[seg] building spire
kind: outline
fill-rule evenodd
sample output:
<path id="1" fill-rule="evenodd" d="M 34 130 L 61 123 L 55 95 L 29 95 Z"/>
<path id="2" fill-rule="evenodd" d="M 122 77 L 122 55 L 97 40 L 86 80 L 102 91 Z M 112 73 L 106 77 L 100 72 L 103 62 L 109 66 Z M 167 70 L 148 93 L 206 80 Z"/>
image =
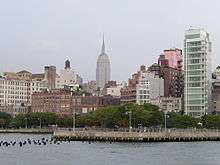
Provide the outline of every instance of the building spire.
<path id="1" fill-rule="evenodd" d="M 105 44 L 104 39 L 104 35 L 103 33 L 103 38 L 102 49 L 101 54 L 105 54 Z"/>

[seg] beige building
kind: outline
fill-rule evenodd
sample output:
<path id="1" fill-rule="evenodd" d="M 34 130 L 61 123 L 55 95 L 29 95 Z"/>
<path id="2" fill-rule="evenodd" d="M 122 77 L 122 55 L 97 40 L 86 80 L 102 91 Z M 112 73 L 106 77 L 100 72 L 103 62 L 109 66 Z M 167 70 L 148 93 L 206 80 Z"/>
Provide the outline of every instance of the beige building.
<path id="1" fill-rule="evenodd" d="M 160 110 L 164 112 L 173 112 L 178 113 L 182 111 L 182 100 L 181 98 L 171 97 L 160 97 L 159 99 L 151 100 L 151 104 L 153 104 L 159 106 Z"/>
<path id="2" fill-rule="evenodd" d="M 68 86 L 73 87 L 80 84 L 81 86 L 82 82 L 82 81 L 81 77 L 72 70 L 70 65 L 70 61 L 68 59 L 65 63 L 65 68 L 62 70 L 61 71 L 60 75 L 57 75 L 56 80 L 56 89 L 62 89 L 66 87 L 64 86 Z"/>
<path id="3" fill-rule="evenodd" d="M 121 97 L 121 90 L 123 87 L 123 85 L 122 84 L 118 84 L 115 86 L 113 86 L 106 88 L 107 92 L 107 95 L 110 95 L 114 97 Z"/>

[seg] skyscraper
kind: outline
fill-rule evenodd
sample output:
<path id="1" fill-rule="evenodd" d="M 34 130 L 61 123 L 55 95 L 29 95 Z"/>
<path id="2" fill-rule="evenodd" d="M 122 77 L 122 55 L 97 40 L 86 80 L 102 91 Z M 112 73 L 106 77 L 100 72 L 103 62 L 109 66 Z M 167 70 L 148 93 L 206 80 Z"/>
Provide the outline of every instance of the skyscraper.
<path id="1" fill-rule="evenodd" d="M 97 87 L 103 88 L 105 84 L 109 81 L 110 81 L 110 61 L 108 56 L 105 52 L 105 47 L 104 38 L 103 36 L 103 41 L 101 53 L 98 58 L 97 62 L 96 73 L 96 77 Z"/>
<path id="2" fill-rule="evenodd" d="M 211 44 L 209 36 L 209 33 L 208 33 L 202 29 L 190 29 L 185 32 L 184 49 L 184 68 L 185 72 L 184 79 L 185 83 L 184 92 L 184 109 L 185 113 L 194 116 L 201 116 L 208 112 L 210 107 L 211 85 Z"/>

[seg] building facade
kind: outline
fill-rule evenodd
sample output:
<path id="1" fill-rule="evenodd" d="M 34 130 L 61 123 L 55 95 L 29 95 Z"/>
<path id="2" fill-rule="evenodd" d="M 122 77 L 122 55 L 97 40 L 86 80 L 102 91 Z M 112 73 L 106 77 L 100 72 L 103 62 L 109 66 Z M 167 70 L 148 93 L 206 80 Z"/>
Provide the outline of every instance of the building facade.
<path id="1" fill-rule="evenodd" d="M 82 95 L 73 95 L 70 90 L 59 90 L 55 89 L 57 90 L 44 91 L 39 93 L 34 93 L 32 96 L 32 101 L 31 103 L 33 112 L 50 112 L 55 113 L 59 115 L 72 115 L 74 112 L 79 113 L 86 113 L 97 110 L 99 108 L 104 106 L 113 105 L 120 105 L 120 99 L 109 96 L 102 96 Z"/>
<path id="2" fill-rule="evenodd" d="M 56 67 L 54 66 L 45 66 L 45 80 L 47 80 L 48 88 L 48 89 L 52 90 L 50 89 L 55 89 L 56 85 Z"/>
<path id="3" fill-rule="evenodd" d="M 168 49 L 164 50 L 164 51 L 160 56 L 158 60 L 158 64 L 161 66 L 165 65 L 175 69 L 182 70 L 182 61 L 183 63 L 182 56 L 182 50 L 177 48 L 173 48 L 175 49 Z"/>
<path id="4" fill-rule="evenodd" d="M 209 33 L 202 29 L 190 29 L 185 32 L 184 49 L 184 71 L 185 69 L 184 80 L 185 84 L 184 89 L 184 110 L 186 114 L 194 116 L 201 116 L 209 112 L 210 107 L 211 89 L 211 44 L 209 36 Z"/>
<path id="5" fill-rule="evenodd" d="M 64 86 L 73 86 L 77 85 L 82 84 L 82 80 L 80 76 L 74 72 L 71 68 L 70 61 L 68 60 L 66 61 L 65 62 L 65 67 L 62 71 L 61 69 L 61 74 L 56 77 L 56 89 L 62 89 L 66 87 Z"/>
<path id="6" fill-rule="evenodd" d="M 151 103 L 158 106 L 159 107 L 161 111 L 165 112 L 169 112 L 182 113 L 182 100 L 181 98 L 173 97 L 160 97 L 160 98 L 156 100 L 152 100 L 152 102 Z"/>
<path id="7" fill-rule="evenodd" d="M 110 81 L 110 61 L 108 56 L 105 52 L 105 48 L 104 37 L 103 39 L 102 50 L 100 55 L 99 56 L 97 61 L 96 74 L 96 79 L 97 87 L 99 88 L 103 88 L 108 81 Z"/>
<path id="8" fill-rule="evenodd" d="M 38 74 L 33 74 L 29 72 L 25 71 L 15 73 L 7 72 L 6 71 L 3 75 L 5 76 L 0 77 L 0 106 L 1 111 L 7 112 L 14 115 L 14 114 L 28 112 L 31 104 L 31 99 L 32 99 L 31 95 L 36 92 L 39 92 L 44 89 L 47 89 L 47 82 L 44 78 L 44 75 Z"/>
<path id="9" fill-rule="evenodd" d="M 118 84 L 115 86 L 111 86 L 107 88 L 106 89 L 107 92 L 106 95 L 110 95 L 114 97 L 119 97 L 120 99 L 121 95 L 121 90 L 123 87 L 123 85 L 122 84 Z"/>
<path id="10" fill-rule="evenodd" d="M 220 66 L 218 66 L 214 72 L 212 78 L 213 76 L 212 87 L 212 106 L 211 110 L 212 114 L 216 114 L 220 115 Z"/>
<path id="11" fill-rule="evenodd" d="M 69 91 L 61 90 L 49 90 L 51 91 L 47 91 L 35 93 L 32 96 L 32 100 L 31 104 L 32 112 L 48 112 L 55 113 L 61 115 L 70 115 L 72 112 L 71 106 L 72 100 L 71 94 Z"/>
<path id="12" fill-rule="evenodd" d="M 164 95 L 164 80 L 158 76 L 150 72 L 144 72 L 146 73 L 141 73 L 141 75 L 139 79 L 138 83 L 136 86 L 136 103 L 140 105 L 142 105 L 146 103 L 150 103 L 152 101 L 150 100 L 155 100 L 160 98 L 160 97 Z"/>
<path id="13" fill-rule="evenodd" d="M 125 85 L 121 90 L 121 102 L 122 104 L 129 103 L 136 103 L 136 97 L 137 99 L 136 94 L 137 94 L 136 90 L 136 87 L 139 81 L 139 79 L 142 73 L 143 73 L 147 72 L 146 67 L 143 65 L 141 65 L 140 68 L 140 70 L 133 74 L 132 73 L 132 77 L 128 79 L 128 85 Z"/>

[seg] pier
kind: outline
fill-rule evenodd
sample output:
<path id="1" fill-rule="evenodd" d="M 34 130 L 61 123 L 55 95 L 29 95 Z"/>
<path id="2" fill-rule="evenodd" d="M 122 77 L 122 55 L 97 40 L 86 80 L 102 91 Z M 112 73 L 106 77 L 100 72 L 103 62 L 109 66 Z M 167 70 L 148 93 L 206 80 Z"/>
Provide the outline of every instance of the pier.
<path id="1" fill-rule="evenodd" d="M 220 141 L 220 131 L 218 130 L 206 130 L 208 129 L 198 130 L 194 129 L 180 130 L 176 129 L 176 130 L 148 131 L 122 132 L 124 131 L 110 131 L 88 130 L 77 130 L 73 131 L 61 130 L 56 130 L 54 133 L 54 139 L 62 141 L 62 140 L 67 141 L 65 140 L 72 141 L 101 141 L 106 142 L 104 141 L 115 142 L 180 142 L 201 141 Z"/>

